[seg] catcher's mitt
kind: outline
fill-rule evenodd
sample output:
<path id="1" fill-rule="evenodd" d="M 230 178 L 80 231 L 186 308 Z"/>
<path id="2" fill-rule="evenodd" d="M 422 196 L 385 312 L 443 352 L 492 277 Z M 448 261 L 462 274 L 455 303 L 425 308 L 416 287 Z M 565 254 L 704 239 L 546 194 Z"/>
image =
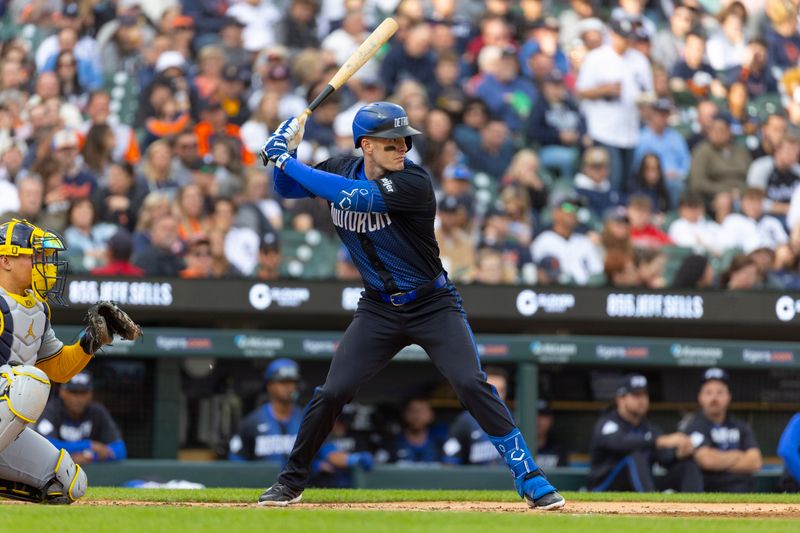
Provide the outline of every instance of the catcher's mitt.
<path id="1" fill-rule="evenodd" d="M 137 324 L 119 307 L 112 301 L 101 301 L 89 308 L 86 318 L 88 324 L 81 339 L 81 345 L 87 353 L 94 353 L 103 346 L 112 342 L 115 334 L 126 340 L 134 340 L 142 335 L 142 328 Z"/>

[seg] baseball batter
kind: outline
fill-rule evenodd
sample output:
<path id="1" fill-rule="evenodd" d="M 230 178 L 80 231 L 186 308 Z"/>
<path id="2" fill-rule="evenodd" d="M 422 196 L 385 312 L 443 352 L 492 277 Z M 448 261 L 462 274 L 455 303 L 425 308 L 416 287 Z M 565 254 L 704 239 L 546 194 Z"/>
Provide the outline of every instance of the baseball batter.
<path id="1" fill-rule="evenodd" d="M 283 506 L 300 501 L 313 459 L 330 432 L 344 405 L 351 401 L 361 385 L 384 367 L 401 348 L 414 343 L 424 348 L 439 370 L 449 380 L 462 404 L 478 422 L 512 472 L 517 491 L 531 507 L 548 510 L 564 506 L 565 501 L 534 462 L 529 449 L 506 406 L 481 370 L 477 348 L 458 293 L 443 270 L 434 233 L 436 202 L 431 180 L 426 171 L 404 157 L 418 131 L 409 126 L 407 114 L 399 105 L 379 101 L 365 106 L 357 112 L 352 125 L 355 146 L 363 151 L 363 157 L 334 157 L 312 169 L 295 159 L 293 149 L 302 133 L 296 118 L 283 122 L 263 147 L 263 157 L 275 163 L 274 184 L 276 192 L 285 198 L 320 197 L 329 201 L 333 222 L 362 276 L 365 289 L 351 323 L 341 340 L 323 386 L 316 388 L 304 416 L 290 459 L 276 482 L 259 497 L 259 504 Z"/>
<path id="2" fill-rule="evenodd" d="M 58 235 L 23 220 L 15 219 L 0 225 L 0 496 L 36 503 L 69 504 L 83 496 L 87 488 L 87 477 L 66 451 L 58 449 L 29 426 L 35 424 L 45 407 L 49 393 L 51 381 L 66 382 L 83 369 L 102 345 L 109 342 L 115 333 L 129 335 L 114 325 L 120 320 L 127 320 L 139 336 L 141 330 L 115 305 L 104 302 L 89 310 L 89 324 L 76 344 L 65 346 L 55 335 L 50 323 L 50 302 L 63 303 L 62 296 L 65 282 L 66 262 L 59 259 L 59 253 L 67 249 Z"/>

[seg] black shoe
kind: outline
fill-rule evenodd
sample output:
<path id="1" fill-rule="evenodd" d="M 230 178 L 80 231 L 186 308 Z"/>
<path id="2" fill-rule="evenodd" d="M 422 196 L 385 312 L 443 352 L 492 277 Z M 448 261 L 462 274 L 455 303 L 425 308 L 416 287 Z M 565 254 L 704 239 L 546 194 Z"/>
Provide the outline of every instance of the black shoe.
<path id="1" fill-rule="evenodd" d="M 549 510 L 561 508 L 566 504 L 565 499 L 556 491 L 542 496 L 535 501 L 526 495 L 525 500 L 531 508 L 542 510 Z"/>
<path id="2" fill-rule="evenodd" d="M 300 502 L 302 498 L 302 490 L 294 490 L 280 483 L 276 482 L 259 497 L 258 506 L 279 506 L 283 507 Z"/>

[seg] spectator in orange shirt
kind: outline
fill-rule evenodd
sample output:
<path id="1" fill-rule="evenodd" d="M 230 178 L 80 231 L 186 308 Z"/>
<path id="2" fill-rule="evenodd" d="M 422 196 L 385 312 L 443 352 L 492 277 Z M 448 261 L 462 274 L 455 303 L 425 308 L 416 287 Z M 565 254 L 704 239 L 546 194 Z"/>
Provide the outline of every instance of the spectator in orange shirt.
<path id="1" fill-rule="evenodd" d="M 241 152 L 242 161 L 246 165 L 252 165 L 255 161 L 255 155 L 247 150 L 241 141 L 240 134 L 240 127 L 229 122 L 228 116 L 219 101 L 215 100 L 209 100 L 204 103 L 201 109 L 201 120 L 195 127 L 195 132 L 197 136 L 199 152 L 202 157 L 209 154 L 213 143 L 219 137 L 227 137 L 232 139 L 236 144 Z"/>

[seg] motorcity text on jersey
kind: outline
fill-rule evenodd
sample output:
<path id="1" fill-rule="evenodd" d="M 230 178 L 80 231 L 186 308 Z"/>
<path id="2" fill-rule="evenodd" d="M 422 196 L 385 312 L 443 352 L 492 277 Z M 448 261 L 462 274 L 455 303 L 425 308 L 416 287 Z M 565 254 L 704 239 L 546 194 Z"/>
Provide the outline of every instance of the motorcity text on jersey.
<path id="1" fill-rule="evenodd" d="M 388 214 L 380 213 L 368 213 L 342 210 L 332 205 L 331 208 L 331 216 L 334 225 L 347 231 L 352 231 L 358 233 L 367 233 L 381 230 L 388 226 L 392 223 L 391 219 Z"/>

